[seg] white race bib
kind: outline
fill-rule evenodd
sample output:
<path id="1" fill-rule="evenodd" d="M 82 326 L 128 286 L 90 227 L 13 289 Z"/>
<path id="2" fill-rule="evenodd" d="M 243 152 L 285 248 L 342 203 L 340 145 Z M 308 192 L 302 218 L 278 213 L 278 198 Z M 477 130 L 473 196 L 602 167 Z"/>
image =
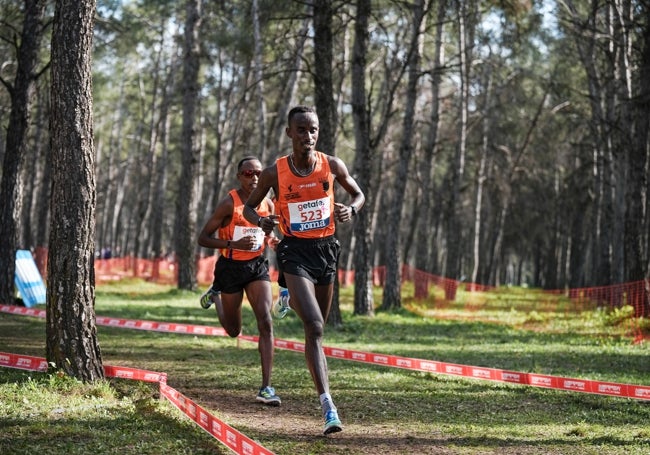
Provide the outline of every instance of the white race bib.
<path id="1" fill-rule="evenodd" d="M 290 224 L 292 232 L 299 232 L 325 228 L 330 224 L 330 197 L 324 197 L 324 198 L 302 202 L 288 203 L 289 214 L 290 218 Z"/>
<path id="2" fill-rule="evenodd" d="M 256 251 L 260 249 L 264 241 L 264 232 L 260 227 L 235 226 L 232 240 L 235 241 L 248 236 L 255 236 L 255 245 L 251 251 Z"/>

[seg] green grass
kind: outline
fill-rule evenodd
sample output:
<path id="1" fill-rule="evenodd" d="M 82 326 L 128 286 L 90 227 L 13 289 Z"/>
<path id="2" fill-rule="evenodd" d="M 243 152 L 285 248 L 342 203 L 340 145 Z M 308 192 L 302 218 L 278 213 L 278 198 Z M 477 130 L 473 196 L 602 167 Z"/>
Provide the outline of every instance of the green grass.
<path id="1" fill-rule="evenodd" d="M 317 398 L 302 354 L 277 350 L 272 380 L 284 402 L 279 410 L 261 410 L 250 399 L 260 382 L 259 358 L 255 344 L 223 337 L 198 337 L 105 327 L 97 327 L 104 363 L 167 372 L 169 384 L 277 454 L 374 454 L 378 453 L 531 454 L 650 454 L 650 402 L 552 390 L 395 369 L 329 358 L 331 389 L 344 422 L 345 432 L 330 438 L 319 436 L 320 427 L 311 425 L 318 413 Z M 615 382 L 650 385 L 650 346 L 646 343 L 634 345 L 619 327 L 617 318 L 596 310 L 578 315 L 562 310 L 558 314 L 539 312 L 543 317 L 530 316 L 530 307 L 511 299 L 506 304 L 487 307 L 479 321 L 475 312 L 462 311 L 462 292 L 453 318 L 437 319 L 437 313 L 449 311 L 423 302 L 406 301 L 406 308 L 394 313 L 378 313 L 374 318 L 351 316 L 352 289 L 342 289 L 343 328 L 326 327 L 325 345 L 470 365 Z M 122 380 L 85 384 L 54 374 L 26 372 L 0 368 L 0 454 L 38 453 L 138 453 L 232 453 L 166 402 L 157 399 L 157 386 Z M 198 308 L 198 294 L 138 281 L 126 281 L 97 288 L 97 315 L 218 326 L 214 312 Z M 44 320 L 0 314 L 0 350 L 44 357 Z M 276 338 L 303 340 L 302 326 L 293 313 L 274 324 Z M 259 423 L 261 417 L 304 422 L 304 428 L 273 432 Z M 249 305 L 243 306 L 244 333 L 256 334 L 256 325 Z M 238 406 L 229 409 L 222 398 L 228 396 Z M 526 300 L 534 300 L 535 292 L 525 290 Z"/>

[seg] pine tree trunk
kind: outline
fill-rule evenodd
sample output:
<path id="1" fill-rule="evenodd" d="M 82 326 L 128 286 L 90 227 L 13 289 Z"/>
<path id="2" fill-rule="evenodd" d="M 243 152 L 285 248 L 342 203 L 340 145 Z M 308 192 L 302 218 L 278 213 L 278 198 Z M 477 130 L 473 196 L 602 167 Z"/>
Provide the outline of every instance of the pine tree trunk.
<path id="1" fill-rule="evenodd" d="M 649 156 L 648 144 L 650 140 L 649 130 L 650 126 L 650 23 L 645 21 L 640 40 L 641 57 L 639 67 L 638 87 L 636 88 L 632 132 L 632 146 L 629 151 L 629 157 L 627 161 L 629 167 L 627 179 L 630 183 L 626 196 L 625 233 L 625 266 L 626 272 L 625 281 L 635 281 L 650 277 L 650 271 L 647 267 L 650 253 L 643 245 L 648 245 L 648 238 L 650 227 L 647 223 L 649 216 L 643 217 L 644 210 L 643 201 L 650 198 L 647 173 Z M 646 17 L 650 12 L 650 8 L 647 4 L 639 13 L 640 17 Z M 647 310 L 650 310 L 650 302 L 646 299 Z M 646 317 L 650 315 L 650 311 L 646 311 Z"/>
<path id="2" fill-rule="evenodd" d="M 172 92 L 176 66 L 174 57 L 172 58 L 163 90 L 159 121 L 161 150 L 155 161 L 154 186 L 152 201 L 152 214 L 150 218 L 151 244 L 151 250 L 154 258 L 161 258 L 169 251 L 163 251 L 162 243 L 163 225 L 165 210 L 165 200 L 164 196 L 167 185 L 167 175 L 169 148 L 169 136 L 171 119 L 169 115 L 169 109 L 171 102 L 171 90 Z"/>
<path id="3" fill-rule="evenodd" d="M 264 97 L 263 49 L 264 45 L 261 35 L 261 28 L 259 14 L 259 0 L 252 0 L 253 31 L 254 41 L 254 68 L 257 108 L 256 110 L 257 114 L 257 130 L 259 134 L 259 150 L 257 155 L 262 163 L 266 163 L 268 158 L 268 151 L 265 146 L 267 129 L 266 122 L 266 103 Z"/>
<path id="4" fill-rule="evenodd" d="M 470 23 L 465 1 L 458 1 L 458 31 L 460 84 L 459 103 L 458 139 L 451 171 L 450 194 L 446 212 L 447 220 L 446 232 L 447 244 L 447 253 L 446 264 L 444 273 L 446 277 L 453 279 L 460 279 L 462 229 L 460 218 L 460 189 L 464 179 L 466 146 L 467 140 L 468 118 L 469 87 L 472 46 L 468 39 Z M 446 300 L 454 300 L 455 292 L 446 295 Z"/>
<path id="5" fill-rule="evenodd" d="M 93 118 L 91 57 L 95 0 L 59 0 L 56 4 L 52 38 L 52 75 L 51 98 L 52 109 L 51 136 L 53 161 L 52 210 L 51 232 L 49 244 L 47 302 L 47 361 L 68 374 L 84 381 L 102 379 L 104 374 L 96 330 L 94 309 L 95 299 L 94 266 L 96 192 L 95 173 L 95 155 L 93 139 Z"/>
<path id="6" fill-rule="evenodd" d="M 419 216 L 416 221 L 418 225 L 416 242 L 418 246 L 415 259 L 416 269 L 433 272 L 434 262 L 434 249 L 436 229 L 432 229 L 438 218 L 433 209 L 434 203 L 439 199 L 434 192 L 433 176 L 435 169 L 435 159 L 437 147 L 440 115 L 440 95 L 441 74 L 443 66 L 442 41 L 443 21 L 447 4 L 446 0 L 441 0 L 438 4 L 437 14 L 435 22 L 436 26 L 433 68 L 431 80 L 430 126 L 426 136 L 422 163 L 418 167 L 421 171 L 421 178 L 422 204 Z"/>
<path id="7" fill-rule="evenodd" d="M 626 198 L 625 229 L 625 281 L 635 281 L 650 278 L 650 273 L 648 269 L 649 251 L 643 246 L 648 244 L 648 237 L 650 229 L 648 225 L 648 216 L 644 217 L 643 201 L 649 198 L 648 176 L 647 174 L 649 155 L 648 149 L 650 121 L 650 25 L 646 21 L 642 35 L 642 52 L 641 56 L 639 84 L 635 99 L 635 109 L 634 122 L 632 128 L 632 146 L 629 151 L 627 178 L 628 183 Z M 650 313 L 650 300 L 646 298 L 644 304 L 644 313 L 647 318 Z M 646 17 L 649 12 L 646 6 Z"/>
<path id="8" fill-rule="evenodd" d="M 319 120 L 320 132 L 317 149 L 329 155 L 335 156 L 336 122 L 336 106 L 333 92 L 332 69 L 333 52 L 332 47 L 333 43 L 332 32 L 332 9 L 331 0 L 315 2 L 313 9 L 314 25 L 314 53 L 319 57 L 314 60 L 314 71 L 313 75 L 315 91 L 314 98 Z M 334 326 L 341 326 L 343 322 L 340 308 L 338 275 L 333 294 L 332 303 L 327 323 Z M 339 227 L 336 233 L 342 232 Z M 348 242 L 340 242 L 344 244 Z"/>
<path id="9" fill-rule="evenodd" d="M 482 126 L 482 143 L 480 151 L 479 166 L 476 185 L 476 194 L 474 210 L 473 249 L 473 265 L 470 277 L 471 283 L 477 283 L 481 261 L 481 251 L 483 196 L 483 192 L 487 175 L 487 167 L 489 148 L 489 143 L 490 121 L 492 117 L 490 113 L 492 90 L 492 75 L 490 67 L 486 68 L 486 86 L 484 100 Z"/>
<path id="10" fill-rule="evenodd" d="M 17 68 L 14 85 L 10 87 L 11 109 L 6 138 L 6 143 L 0 188 L 0 259 L 0 303 L 13 303 L 15 293 L 14 289 L 15 257 L 17 246 L 19 217 L 21 212 L 22 192 L 22 182 L 19 178 L 26 151 L 30 114 L 37 75 L 38 55 L 44 27 L 42 23 L 45 7 L 47 2 L 43 0 L 29 0 L 25 2 L 25 14 L 17 58 Z"/>
<path id="11" fill-rule="evenodd" d="M 196 165 L 198 157 L 198 150 L 196 132 L 196 117 L 199 91 L 198 78 L 200 65 L 199 54 L 200 50 L 199 33 L 201 18 L 200 0 L 187 0 L 186 7 L 185 39 L 184 46 L 182 93 L 183 99 L 183 121 L 181 137 L 181 160 L 182 164 L 178 188 L 178 194 L 176 210 L 176 224 L 175 235 L 176 253 L 178 261 L 178 289 L 192 290 L 196 288 L 196 263 L 195 258 L 196 214 L 195 205 L 196 201 L 194 180 L 196 175 Z"/>
<path id="12" fill-rule="evenodd" d="M 369 36 L 368 23 L 371 12 L 371 0 L 358 0 L 355 21 L 355 34 L 352 57 L 351 72 L 352 98 L 352 112 L 354 124 L 355 140 L 355 155 L 354 174 L 359 185 L 366 196 L 366 202 L 363 209 L 359 212 L 354 222 L 354 235 L 356 239 L 356 244 L 354 254 L 355 286 L 354 295 L 354 315 L 372 315 L 374 311 L 374 303 L 372 294 L 371 271 L 372 262 L 370 244 L 371 238 L 370 234 L 371 230 L 372 210 L 374 206 L 374 191 L 372 183 L 372 167 L 368 164 L 372 162 L 373 155 L 370 143 L 370 121 L 366 106 L 365 72 L 367 49 Z"/>
<path id="13" fill-rule="evenodd" d="M 391 186 L 393 191 L 386 219 L 388 236 L 386 240 L 386 281 L 381 308 L 387 310 L 401 308 L 401 271 L 403 260 L 403 255 L 401 249 L 401 237 L 402 209 L 404 204 L 408 171 L 414 147 L 413 143 L 415 118 L 415 106 L 418 94 L 417 88 L 420 76 L 420 40 L 426 5 L 426 0 L 416 0 L 413 9 L 411 37 L 406 64 L 408 73 L 406 96 L 402 125 L 403 129 L 395 180 Z"/>

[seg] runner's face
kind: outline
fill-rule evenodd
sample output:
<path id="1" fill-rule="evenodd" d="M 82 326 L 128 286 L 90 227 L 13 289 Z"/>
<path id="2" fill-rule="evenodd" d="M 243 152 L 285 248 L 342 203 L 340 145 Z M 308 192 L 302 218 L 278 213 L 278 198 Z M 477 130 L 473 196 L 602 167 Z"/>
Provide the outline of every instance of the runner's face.
<path id="1" fill-rule="evenodd" d="M 319 123 L 317 115 L 313 113 L 302 113 L 293 117 L 290 126 L 286 129 L 287 134 L 292 140 L 293 151 L 297 153 L 309 153 L 315 149 L 319 134 Z"/>
<path id="2" fill-rule="evenodd" d="M 248 160 L 243 163 L 241 169 L 238 173 L 238 179 L 240 183 L 241 188 L 249 195 L 257 186 L 259 180 L 259 176 L 262 170 L 262 166 L 260 161 L 256 160 Z"/>

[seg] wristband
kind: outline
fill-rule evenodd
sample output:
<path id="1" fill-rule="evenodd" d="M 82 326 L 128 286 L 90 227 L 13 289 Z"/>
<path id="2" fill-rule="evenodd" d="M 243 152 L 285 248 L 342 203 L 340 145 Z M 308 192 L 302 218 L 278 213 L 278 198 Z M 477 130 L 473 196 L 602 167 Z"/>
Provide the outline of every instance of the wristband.
<path id="1" fill-rule="evenodd" d="M 261 225 L 263 217 L 259 217 L 258 219 L 257 226 L 260 227 L 261 227 Z"/>
<path id="2" fill-rule="evenodd" d="M 350 206 L 352 213 L 351 217 L 355 217 L 357 214 L 357 208 L 356 210 L 355 206 L 352 205 Z"/>

